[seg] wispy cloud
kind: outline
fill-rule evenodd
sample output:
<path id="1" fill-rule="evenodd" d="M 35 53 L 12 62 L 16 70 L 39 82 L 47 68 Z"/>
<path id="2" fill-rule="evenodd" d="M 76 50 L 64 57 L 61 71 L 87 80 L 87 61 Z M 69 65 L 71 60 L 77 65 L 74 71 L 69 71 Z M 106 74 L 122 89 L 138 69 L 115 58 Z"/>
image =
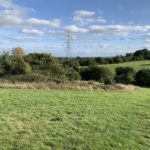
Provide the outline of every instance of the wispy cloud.
<path id="1" fill-rule="evenodd" d="M 24 33 L 30 36 L 43 36 L 44 34 L 44 32 L 36 29 L 27 29 L 25 28 L 23 29 L 19 32 Z"/>
<path id="2" fill-rule="evenodd" d="M 61 22 L 61 20 L 59 19 L 46 20 L 44 19 L 30 18 L 31 19 L 27 19 L 26 23 L 31 26 L 44 26 L 55 27 L 59 27 Z"/>
<path id="3" fill-rule="evenodd" d="M 74 17 L 78 17 L 81 18 L 86 17 L 90 17 L 95 15 L 95 12 L 94 11 L 82 10 L 78 10 L 73 13 L 74 15 Z"/>
<path id="4" fill-rule="evenodd" d="M 88 31 L 88 30 L 84 28 L 80 28 L 75 25 L 72 25 L 65 27 L 65 31 L 71 33 L 87 33 Z"/>
<path id="5" fill-rule="evenodd" d="M 92 11 L 84 10 L 78 10 L 74 12 L 73 15 L 73 20 L 81 25 L 84 25 L 98 22 L 101 23 L 106 23 L 106 19 L 104 19 L 104 18 L 100 16 L 96 16 L 96 12 Z"/>
<path id="6" fill-rule="evenodd" d="M 3 36 L 5 37 L 1 37 L 3 38 L 10 41 L 10 42 L 21 43 L 32 42 L 34 39 L 32 37 L 28 37 L 16 36 Z"/>
<path id="7" fill-rule="evenodd" d="M 130 33 L 137 32 L 146 32 L 150 30 L 150 25 L 141 26 L 137 25 L 108 25 L 104 26 L 98 25 L 92 25 L 91 27 L 90 25 L 89 32 L 96 34 L 112 34 L 117 36 L 118 35 L 122 36 L 126 36 L 130 34 Z"/>

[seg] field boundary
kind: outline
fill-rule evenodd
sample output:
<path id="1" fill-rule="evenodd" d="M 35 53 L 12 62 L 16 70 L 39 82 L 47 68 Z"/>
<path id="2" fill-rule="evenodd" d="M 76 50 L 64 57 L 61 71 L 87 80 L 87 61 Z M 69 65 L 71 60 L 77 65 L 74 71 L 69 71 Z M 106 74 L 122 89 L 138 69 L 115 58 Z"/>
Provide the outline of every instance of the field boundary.
<path id="1" fill-rule="evenodd" d="M 116 91 L 116 90 L 120 91 L 124 90 L 131 91 L 141 88 L 133 85 L 115 84 L 108 85 L 93 81 L 76 81 L 56 82 L 12 82 L 5 80 L 7 81 L 0 81 L 0 88 L 9 88 L 26 89 L 76 89 L 81 90 L 81 89 L 85 90 L 89 89 L 90 90 L 97 90 L 112 91 Z"/>

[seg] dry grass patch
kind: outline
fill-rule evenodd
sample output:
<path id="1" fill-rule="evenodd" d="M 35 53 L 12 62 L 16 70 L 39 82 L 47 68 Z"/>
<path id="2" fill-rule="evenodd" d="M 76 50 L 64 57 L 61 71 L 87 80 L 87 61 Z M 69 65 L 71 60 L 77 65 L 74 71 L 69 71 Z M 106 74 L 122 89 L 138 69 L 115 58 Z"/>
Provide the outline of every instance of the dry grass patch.
<path id="1" fill-rule="evenodd" d="M 55 82 L 12 82 L 8 81 L 4 80 L 6 81 L 0 81 L 0 88 L 10 88 L 27 89 L 80 89 L 78 90 L 83 89 L 87 90 L 87 89 L 91 90 L 93 89 L 109 91 L 114 90 L 125 90 L 132 91 L 140 88 L 138 87 L 133 85 L 129 85 L 117 84 L 107 85 L 93 81 L 75 81 Z"/>

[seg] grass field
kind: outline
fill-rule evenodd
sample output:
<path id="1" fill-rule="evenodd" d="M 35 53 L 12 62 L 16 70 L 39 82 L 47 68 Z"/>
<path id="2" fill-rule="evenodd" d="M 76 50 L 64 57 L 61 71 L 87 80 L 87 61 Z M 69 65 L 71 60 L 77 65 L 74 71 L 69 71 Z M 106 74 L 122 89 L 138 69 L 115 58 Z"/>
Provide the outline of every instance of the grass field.
<path id="1" fill-rule="evenodd" d="M 6 150 L 46 150 L 54 149 L 63 150 L 148 150 L 150 145 L 150 89 L 139 89 L 134 91 L 114 92 L 106 92 L 90 90 L 89 91 L 83 90 L 36 90 L 14 89 L 0 89 L 0 149 Z"/>
<path id="2" fill-rule="evenodd" d="M 137 71 L 141 69 L 150 69 L 150 60 L 145 60 L 143 61 L 135 61 L 122 63 L 116 64 L 101 65 L 99 66 L 104 66 L 110 68 L 114 73 L 115 69 L 115 68 L 120 67 L 132 67 Z"/>

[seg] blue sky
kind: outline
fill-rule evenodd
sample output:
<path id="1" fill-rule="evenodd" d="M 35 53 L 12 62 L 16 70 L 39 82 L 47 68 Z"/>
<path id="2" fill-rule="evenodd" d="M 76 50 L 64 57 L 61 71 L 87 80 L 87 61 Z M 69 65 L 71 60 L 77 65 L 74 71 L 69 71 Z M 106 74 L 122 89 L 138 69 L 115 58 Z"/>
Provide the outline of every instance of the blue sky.
<path id="1" fill-rule="evenodd" d="M 65 36 L 70 33 L 73 37 L 71 56 L 108 56 L 124 54 L 128 52 L 132 52 L 138 49 L 146 48 L 150 48 L 150 22 L 149 18 L 150 10 L 150 0 L 0 0 L 0 51 L 9 50 L 14 47 L 23 47 L 27 53 L 34 52 L 44 52 L 51 53 L 56 56 L 65 56 Z"/>

